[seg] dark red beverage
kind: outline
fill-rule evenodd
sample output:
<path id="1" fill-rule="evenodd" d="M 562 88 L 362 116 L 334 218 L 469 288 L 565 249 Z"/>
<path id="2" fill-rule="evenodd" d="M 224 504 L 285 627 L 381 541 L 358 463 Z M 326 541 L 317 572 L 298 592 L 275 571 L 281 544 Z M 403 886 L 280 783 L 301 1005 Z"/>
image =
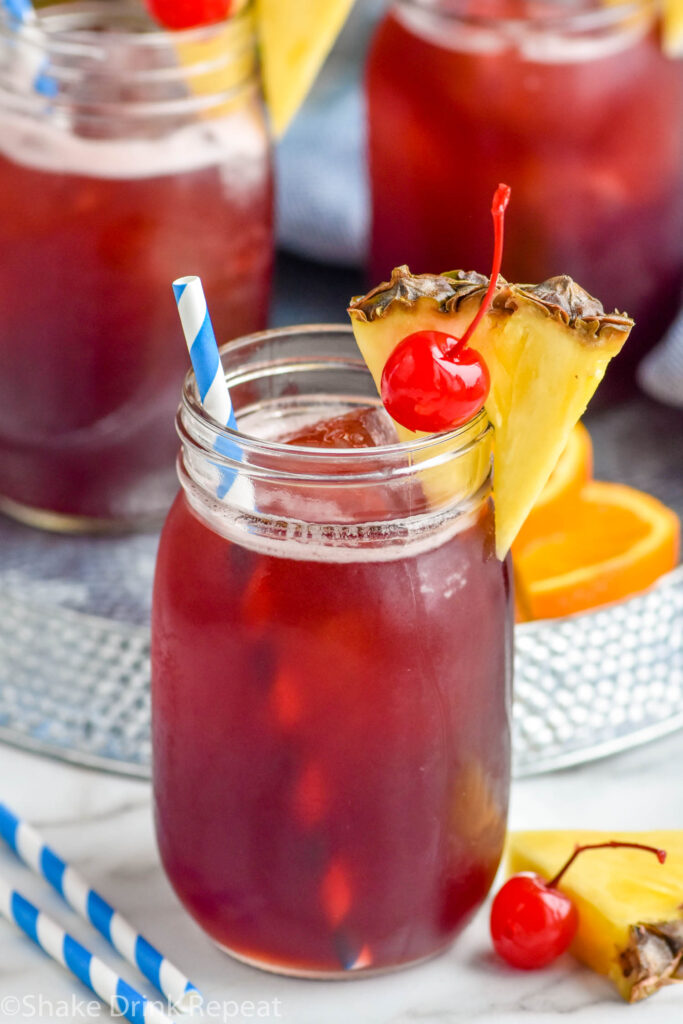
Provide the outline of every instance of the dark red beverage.
<path id="1" fill-rule="evenodd" d="M 331 493 L 323 484 L 291 496 L 288 522 L 273 520 L 271 539 L 233 530 L 187 479 L 163 530 L 155 583 L 153 622 L 153 741 L 157 835 L 165 869 L 184 905 L 215 942 L 239 957 L 277 971 L 316 975 L 391 968 L 427 957 L 448 945 L 486 896 L 498 864 L 504 836 L 509 776 L 509 583 L 507 566 L 495 558 L 492 507 L 488 499 L 396 545 L 396 529 L 407 530 L 420 480 L 388 485 L 370 501 L 361 484 Z M 303 431 L 299 445 L 367 445 L 364 415 Z M 255 485 L 255 502 L 275 511 L 268 482 Z M 367 458 L 347 462 L 347 473 L 359 473 Z M 371 507 L 380 522 L 362 524 Z"/>
<path id="2" fill-rule="evenodd" d="M 628 310 L 639 326 L 619 363 L 620 373 L 659 337 L 679 307 L 683 274 L 683 64 L 664 56 L 653 14 L 647 4 L 630 7 L 515 3 L 499 0 L 426 4 L 416 0 L 395 3 L 378 31 L 369 58 L 367 80 L 372 203 L 371 278 L 385 279 L 393 266 L 407 262 L 415 273 L 463 266 L 484 269 L 490 260 L 489 225 L 477 215 L 499 180 L 511 185 L 515 204 L 506 226 L 505 277 L 517 281 L 537 281 L 550 274 L 568 273 L 612 307 Z"/>
<path id="3" fill-rule="evenodd" d="M 112 49 L 106 71 L 96 77 L 90 67 L 73 69 L 81 92 L 58 100 L 55 109 L 19 110 L 17 97 L 0 89 L 0 237 L 3 255 L 0 285 L 0 506 L 35 523 L 66 528 L 131 523 L 163 515 L 175 492 L 174 456 L 178 446 L 172 419 L 188 362 L 171 289 L 173 279 L 189 272 L 201 276 L 216 331 L 222 341 L 265 326 L 272 256 L 272 186 L 263 113 L 252 88 L 228 110 L 210 108 L 199 116 L 158 96 L 139 74 L 168 74 L 169 88 L 184 94 L 176 52 L 153 34 L 100 35 Z M 173 60 L 176 70 L 165 72 L 164 62 Z M 56 70 L 60 53 L 49 57 Z"/>

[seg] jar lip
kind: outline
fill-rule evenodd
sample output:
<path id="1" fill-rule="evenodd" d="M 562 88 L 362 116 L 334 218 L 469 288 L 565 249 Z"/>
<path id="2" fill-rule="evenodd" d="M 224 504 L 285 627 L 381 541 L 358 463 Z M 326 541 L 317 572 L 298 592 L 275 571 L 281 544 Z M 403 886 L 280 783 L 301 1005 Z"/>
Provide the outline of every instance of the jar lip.
<path id="1" fill-rule="evenodd" d="M 452 454 L 463 452 L 482 439 L 493 428 L 483 408 L 463 425 L 445 432 L 427 435 L 411 441 L 402 441 L 370 448 L 329 448 L 297 445 L 255 437 L 220 424 L 209 416 L 201 404 L 196 387 L 194 371 L 190 369 L 185 376 L 178 420 L 186 413 L 192 422 L 204 431 L 208 428 L 216 438 L 238 444 L 245 452 L 260 455 L 282 456 L 319 462 L 323 460 L 339 462 L 352 461 L 357 464 L 364 462 L 369 466 L 371 461 L 420 454 L 424 458 L 434 451 L 443 451 L 447 445 Z M 221 359 L 225 353 L 235 357 L 240 347 L 245 348 L 256 343 L 307 334 L 341 335 L 347 337 L 353 333 L 350 325 L 323 323 L 273 328 L 248 335 L 220 346 Z M 366 369 L 365 363 L 359 353 L 354 363 L 355 368 Z M 188 431 L 179 423 L 180 440 L 188 440 Z M 215 450 L 207 448 L 215 462 L 224 459 Z M 236 372 L 232 377 L 233 385 L 240 377 Z M 230 387 L 232 376 L 228 373 L 226 378 Z M 348 359 L 339 362 L 351 366 Z M 195 436 L 193 443 L 198 444 Z"/>
<path id="2" fill-rule="evenodd" d="M 250 0 L 227 20 L 193 28 L 169 30 L 157 25 L 141 11 L 140 6 L 125 0 L 62 0 L 43 9 L 39 15 L 40 28 L 45 30 L 51 47 L 63 45 L 71 52 L 80 45 L 87 47 L 87 52 L 92 53 L 99 49 L 97 45 L 98 39 L 129 47 L 168 47 L 170 39 L 175 44 L 192 44 L 219 38 L 234 27 L 243 26 L 252 20 L 254 0 Z M 138 28 L 116 27 L 117 18 L 122 22 L 127 19 L 139 24 Z M 98 29 L 97 22 L 104 18 L 113 25 L 108 24 L 105 33 Z M 84 18 L 91 23 L 84 26 L 76 23 Z M 107 48 L 102 45 L 101 49 L 103 54 Z"/>
<path id="3" fill-rule="evenodd" d="M 210 25 L 177 31 L 160 28 L 146 13 L 141 3 L 129 0 L 61 0 L 42 9 L 34 23 L 21 27 L 0 16 L 0 43 L 6 43 L 10 57 L 19 43 L 28 61 L 42 64 L 53 88 L 48 105 L 40 90 L 25 88 L 31 79 L 13 71 L 11 59 L 8 64 L 9 71 L 0 75 L 0 89 L 22 104 L 22 111 L 42 116 L 45 109 L 51 122 L 69 127 L 75 110 L 81 119 L 78 135 L 108 138 L 107 130 L 100 125 L 114 118 L 138 131 L 142 121 L 164 117 L 168 124 L 181 117 L 202 117 L 215 111 L 233 112 L 243 100 L 259 92 L 256 38 L 253 10 L 254 0 L 250 0 L 227 20 Z"/>
<path id="4" fill-rule="evenodd" d="M 479 26 L 519 26 L 531 24 L 538 28 L 570 25 L 580 30 L 599 29 L 619 22 L 635 14 L 643 14 L 657 9 L 657 0 L 620 0 L 614 3 L 606 3 L 602 0 L 590 0 L 583 6 L 576 6 L 565 0 L 544 0 L 545 10 L 541 11 L 538 3 L 533 4 L 536 14 L 508 16 L 472 11 L 470 0 L 397 0 L 396 6 L 439 18 L 456 20 Z"/>

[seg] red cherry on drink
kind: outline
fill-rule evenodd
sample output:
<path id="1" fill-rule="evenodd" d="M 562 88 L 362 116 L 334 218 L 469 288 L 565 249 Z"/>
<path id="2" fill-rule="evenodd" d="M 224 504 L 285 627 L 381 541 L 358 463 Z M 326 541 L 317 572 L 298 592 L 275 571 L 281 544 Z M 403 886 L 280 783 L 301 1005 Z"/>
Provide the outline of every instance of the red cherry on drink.
<path id="1" fill-rule="evenodd" d="M 483 359 L 476 351 L 465 347 L 492 302 L 502 261 L 504 214 L 510 198 L 510 187 L 500 183 L 493 197 L 491 211 L 494 222 L 495 240 L 493 262 L 488 289 L 477 313 L 461 339 L 436 331 L 419 331 L 403 339 L 391 353 L 384 367 L 380 388 L 383 404 L 393 419 L 409 429 L 436 432 L 454 428 L 466 422 L 482 408 L 488 395 L 490 379 Z"/>
<path id="2" fill-rule="evenodd" d="M 233 0 L 146 0 L 147 7 L 152 17 L 161 25 L 166 28 L 176 30 L 187 29 L 215 23 L 227 18 L 231 10 Z"/>
<path id="3" fill-rule="evenodd" d="M 578 912 L 570 897 L 557 888 L 559 881 L 578 855 L 586 850 L 606 848 L 632 848 L 654 853 L 662 864 L 666 858 L 666 851 L 641 844 L 616 841 L 577 846 L 561 870 L 549 882 L 533 872 L 521 872 L 511 877 L 500 889 L 493 901 L 490 918 L 490 931 L 494 947 L 500 956 L 514 967 L 525 969 L 541 968 L 549 964 L 568 949 L 575 935 L 579 921 Z"/>
<path id="4" fill-rule="evenodd" d="M 436 331 L 419 331 L 404 338 L 393 352 L 385 367 L 381 383 L 381 394 L 384 406 L 394 420 L 415 430 L 440 432 L 467 421 L 481 409 L 488 395 L 490 384 L 488 369 L 480 355 L 473 349 L 461 349 L 459 341 L 448 334 Z"/>

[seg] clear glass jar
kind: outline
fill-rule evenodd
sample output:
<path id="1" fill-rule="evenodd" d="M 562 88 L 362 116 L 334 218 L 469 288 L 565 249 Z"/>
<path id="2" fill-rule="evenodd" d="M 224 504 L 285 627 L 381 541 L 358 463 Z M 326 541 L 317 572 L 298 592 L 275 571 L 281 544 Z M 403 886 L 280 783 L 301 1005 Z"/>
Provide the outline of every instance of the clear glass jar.
<path id="1" fill-rule="evenodd" d="M 168 34 L 146 20 L 141 7 L 110 0 L 55 5 L 41 11 L 38 28 L 19 31 L 0 25 L 0 243 L 3 253 L 0 300 L 0 509 L 35 525 L 67 530 L 107 528 L 162 518 L 175 492 L 173 415 L 188 360 L 171 291 L 171 280 L 189 272 L 201 275 L 217 332 L 222 341 L 265 326 L 272 260 L 272 191 L 270 146 L 259 88 L 252 16 L 249 10 L 220 25 Z M 35 88 L 36 72 L 49 88 Z"/>
<path id="2" fill-rule="evenodd" d="M 344 977 L 395 968 L 430 956 L 448 945 L 483 900 L 496 872 L 504 840 L 509 781 L 511 628 L 510 568 L 496 559 L 490 493 L 491 430 L 483 413 L 459 430 L 411 443 L 342 450 L 281 443 L 307 426 L 380 403 L 349 328 L 312 326 L 265 332 L 231 343 L 221 353 L 241 432 L 220 428 L 200 407 L 192 374 L 186 380 L 178 422 L 182 445 L 178 466 L 182 488 L 162 532 L 155 582 L 152 623 L 153 769 L 157 836 L 165 870 L 184 905 L 215 942 L 236 957 L 272 971 L 304 976 Z M 372 436 L 387 442 L 382 412 L 374 411 Z"/>
<path id="3" fill-rule="evenodd" d="M 486 271 L 490 262 L 489 198 L 500 180 L 512 186 L 503 270 L 509 280 L 535 282 L 567 272 L 609 308 L 627 309 L 638 327 L 607 379 L 627 375 L 644 350 L 659 338 L 680 307 L 683 265 L 683 63 L 666 57 L 659 38 L 658 5 L 647 0 L 612 5 L 595 0 L 570 5 L 550 0 L 396 0 L 376 33 L 367 68 L 368 131 L 372 192 L 371 272 L 374 281 L 386 278 L 392 267 L 407 262 L 415 273 L 459 268 Z"/>

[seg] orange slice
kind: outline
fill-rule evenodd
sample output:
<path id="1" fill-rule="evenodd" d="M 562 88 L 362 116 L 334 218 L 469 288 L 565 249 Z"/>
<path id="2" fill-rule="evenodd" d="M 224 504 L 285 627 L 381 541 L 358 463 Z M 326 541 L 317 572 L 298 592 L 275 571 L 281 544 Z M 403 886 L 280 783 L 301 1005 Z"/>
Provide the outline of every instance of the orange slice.
<path id="1" fill-rule="evenodd" d="M 589 432 L 582 423 L 577 423 L 568 437 L 568 441 L 553 471 L 520 531 L 512 547 L 513 554 L 534 539 L 556 531 L 559 517 L 566 517 L 572 504 L 576 501 L 584 484 L 591 479 L 593 462 L 593 448 Z"/>
<path id="2" fill-rule="evenodd" d="M 515 551 L 515 578 L 519 593 L 519 604 L 526 616 L 536 619 L 559 617 L 623 599 L 648 588 L 658 577 L 676 566 L 678 559 L 680 524 L 676 514 L 652 496 L 621 484 L 592 481 L 582 487 L 568 519 L 559 522 L 554 532 L 533 539 Z"/>

